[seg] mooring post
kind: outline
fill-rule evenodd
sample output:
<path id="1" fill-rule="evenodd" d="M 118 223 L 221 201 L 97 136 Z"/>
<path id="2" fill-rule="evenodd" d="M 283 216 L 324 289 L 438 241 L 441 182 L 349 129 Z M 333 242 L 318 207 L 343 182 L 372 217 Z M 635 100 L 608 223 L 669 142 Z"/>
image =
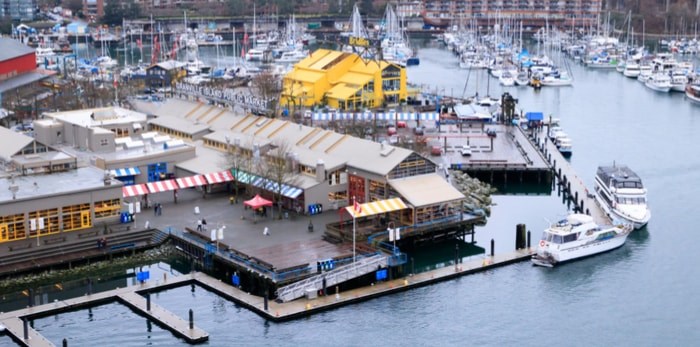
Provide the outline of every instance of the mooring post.
<path id="1" fill-rule="evenodd" d="M 267 311 L 268 311 L 268 294 L 267 289 L 264 295 L 264 310 Z"/>
<path id="2" fill-rule="evenodd" d="M 147 306 L 146 308 L 150 313 L 151 309 L 151 298 L 150 293 L 147 293 L 146 296 L 146 300 Z"/>
<path id="3" fill-rule="evenodd" d="M 24 317 L 22 318 L 23 324 L 23 333 L 24 339 L 25 341 L 29 339 L 28 325 L 28 321 L 26 317 Z"/>
<path id="4" fill-rule="evenodd" d="M 28 305 L 29 307 L 33 307 L 34 305 L 34 292 L 33 288 L 29 288 L 28 293 Z"/>
<path id="5" fill-rule="evenodd" d="M 67 347 L 68 345 L 67 339 L 65 337 L 62 341 L 62 347 Z"/>
<path id="6" fill-rule="evenodd" d="M 531 232 L 529 229 L 527 232 L 527 247 L 528 249 L 531 248 Z"/>
<path id="7" fill-rule="evenodd" d="M 191 284 L 191 292 L 195 292 L 195 284 L 193 284 L 195 283 Z"/>
<path id="8" fill-rule="evenodd" d="M 457 267 L 459 256 L 459 245 L 457 244 L 455 244 L 455 257 L 454 262 L 455 266 L 455 270 L 456 272 L 458 267 Z"/>
<path id="9" fill-rule="evenodd" d="M 92 294 L 92 282 L 91 278 L 87 278 L 88 283 L 88 287 L 87 290 L 88 288 L 87 294 L 90 295 Z"/>
<path id="10" fill-rule="evenodd" d="M 491 255 L 493 258 L 494 254 L 495 243 L 494 239 L 491 239 Z"/>
<path id="11" fill-rule="evenodd" d="M 189 327 L 190 329 L 194 329 L 194 317 L 193 310 L 191 309 L 189 309 Z"/>

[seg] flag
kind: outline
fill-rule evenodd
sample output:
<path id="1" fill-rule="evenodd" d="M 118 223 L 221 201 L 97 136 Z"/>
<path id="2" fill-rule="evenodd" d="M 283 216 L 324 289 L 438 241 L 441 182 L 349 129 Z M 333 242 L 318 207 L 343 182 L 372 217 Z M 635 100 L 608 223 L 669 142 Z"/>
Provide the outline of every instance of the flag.
<path id="1" fill-rule="evenodd" d="M 139 49 L 142 49 L 143 45 L 142 47 L 142 43 L 141 39 L 137 39 L 137 45 Z"/>
<path id="2" fill-rule="evenodd" d="M 354 201 L 353 207 L 356 215 L 362 213 L 362 208 L 360 204 L 355 200 Z"/>

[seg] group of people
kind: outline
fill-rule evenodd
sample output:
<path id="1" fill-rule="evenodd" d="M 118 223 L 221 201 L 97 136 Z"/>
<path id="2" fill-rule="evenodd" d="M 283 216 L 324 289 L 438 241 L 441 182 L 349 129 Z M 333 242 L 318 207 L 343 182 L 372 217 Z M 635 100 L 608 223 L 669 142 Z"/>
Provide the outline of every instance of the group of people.
<path id="1" fill-rule="evenodd" d="M 207 223 L 205 219 L 198 219 L 197 222 L 197 231 L 199 232 L 206 231 L 206 227 Z"/>
<path id="2" fill-rule="evenodd" d="M 98 249 L 102 249 L 107 247 L 107 242 L 105 238 L 104 237 L 97 240 L 97 247 Z"/>
<path id="3" fill-rule="evenodd" d="M 155 203 L 154 206 L 154 214 L 155 216 L 159 216 L 162 215 L 162 204 L 160 203 Z"/>

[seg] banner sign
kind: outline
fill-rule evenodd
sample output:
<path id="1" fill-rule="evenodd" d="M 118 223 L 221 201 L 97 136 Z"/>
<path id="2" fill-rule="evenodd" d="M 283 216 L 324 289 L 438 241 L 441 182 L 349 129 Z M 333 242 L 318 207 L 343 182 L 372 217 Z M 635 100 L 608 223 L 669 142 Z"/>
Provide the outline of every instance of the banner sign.
<path id="1" fill-rule="evenodd" d="M 178 82 L 176 85 L 177 92 L 191 96 L 209 99 L 220 102 L 229 103 L 255 110 L 263 111 L 268 109 L 268 100 L 253 95 L 247 94 L 228 88 L 216 88 L 186 83 L 182 82 Z"/>

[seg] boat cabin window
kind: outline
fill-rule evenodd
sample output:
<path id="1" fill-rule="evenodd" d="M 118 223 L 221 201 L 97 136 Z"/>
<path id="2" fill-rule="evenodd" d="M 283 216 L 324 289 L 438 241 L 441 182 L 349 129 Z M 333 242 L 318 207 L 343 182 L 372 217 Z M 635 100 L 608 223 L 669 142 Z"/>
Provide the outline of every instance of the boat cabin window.
<path id="1" fill-rule="evenodd" d="M 629 197 L 619 196 L 616 198 L 616 202 L 620 204 L 635 205 L 641 205 L 646 204 L 646 200 L 645 197 Z"/>
<path id="2" fill-rule="evenodd" d="M 549 242 L 553 242 L 552 241 L 553 234 L 546 232 L 544 232 L 542 238 L 542 240 L 545 240 Z"/>
<path id="3" fill-rule="evenodd" d="M 618 188 L 633 188 L 642 189 L 643 187 L 642 183 L 641 182 L 633 181 L 619 181 L 615 182 L 615 187 Z"/>
<path id="4" fill-rule="evenodd" d="M 552 240 L 550 241 L 556 244 L 561 244 L 562 242 L 562 236 L 560 235 L 552 235 Z"/>
<path id="5" fill-rule="evenodd" d="M 565 235 L 563 237 L 563 242 L 566 243 L 574 241 L 578 240 L 577 239 L 577 234 L 575 233 L 571 234 Z"/>

